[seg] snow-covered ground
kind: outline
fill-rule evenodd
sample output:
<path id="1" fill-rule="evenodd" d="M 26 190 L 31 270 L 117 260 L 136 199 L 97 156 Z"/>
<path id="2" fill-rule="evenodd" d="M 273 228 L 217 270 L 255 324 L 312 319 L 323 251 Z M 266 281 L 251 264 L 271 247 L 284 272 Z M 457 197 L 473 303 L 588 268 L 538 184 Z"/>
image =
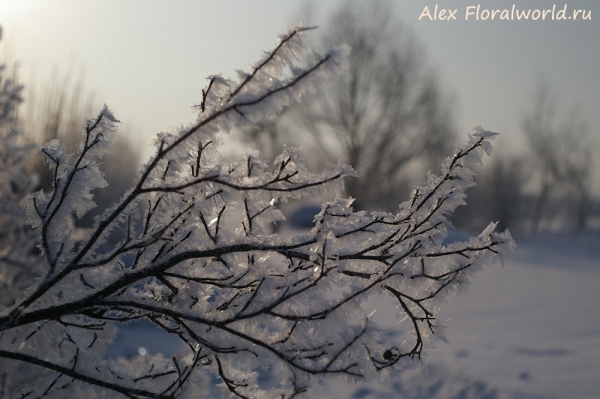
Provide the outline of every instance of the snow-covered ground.
<path id="1" fill-rule="evenodd" d="M 504 266 L 485 269 L 473 279 L 469 292 L 451 299 L 442 312 L 442 318 L 446 320 L 448 344 L 439 343 L 430 358 L 449 363 L 470 376 L 502 388 L 532 394 L 541 394 L 549 398 L 600 398 L 600 236 L 591 236 L 578 236 L 516 237 L 518 248 L 508 259 Z"/>
<path id="2" fill-rule="evenodd" d="M 600 397 L 600 235 L 554 236 L 516 237 L 518 248 L 507 259 L 504 266 L 489 267 L 476 275 L 466 293 L 452 296 L 439 315 L 446 327 L 445 334 L 449 343 L 438 342 L 417 367 L 400 372 L 393 380 L 376 383 L 349 385 L 341 381 L 323 382 L 309 397 L 345 398 L 476 399 L 506 398 L 591 399 Z M 151 352 L 159 351 L 162 345 L 173 345 L 173 341 L 165 334 L 144 324 L 130 328 L 116 339 L 112 353 L 136 354 L 141 345 Z M 384 302 L 376 312 L 384 316 L 394 311 L 392 302 Z"/>

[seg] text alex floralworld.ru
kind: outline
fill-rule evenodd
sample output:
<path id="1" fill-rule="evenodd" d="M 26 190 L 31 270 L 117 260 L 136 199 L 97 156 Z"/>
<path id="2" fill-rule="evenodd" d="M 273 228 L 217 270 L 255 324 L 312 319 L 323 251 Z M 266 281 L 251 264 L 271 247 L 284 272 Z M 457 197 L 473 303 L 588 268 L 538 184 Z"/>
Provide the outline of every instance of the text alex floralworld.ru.
<path id="1" fill-rule="evenodd" d="M 418 19 L 421 20 L 449 21 L 461 19 L 464 15 L 464 20 L 468 21 L 505 20 L 503 21 L 537 20 L 552 21 L 575 20 L 591 20 L 591 10 L 572 9 L 572 13 L 568 8 L 568 4 L 564 4 L 561 8 L 555 4 L 551 8 L 543 9 L 519 9 L 514 3 L 510 8 L 500 9 L 492 9 L 482 8 L 480 4 L 471 6 L 467 6 L 462 14 L 458 13 L 459 9 L 452 9 L 440 8 L 437 3 L 434 7 L 425 6 Z"/>

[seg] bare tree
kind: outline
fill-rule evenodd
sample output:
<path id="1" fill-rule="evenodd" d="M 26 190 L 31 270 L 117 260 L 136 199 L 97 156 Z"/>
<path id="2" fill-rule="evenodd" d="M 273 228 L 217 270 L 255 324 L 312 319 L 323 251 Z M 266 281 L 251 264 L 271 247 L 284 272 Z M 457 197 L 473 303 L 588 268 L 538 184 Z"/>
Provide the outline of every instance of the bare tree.
<path id="1" fill-rule="evenodd" d="M 509 233 L 494 233 L 494 223 L 468 242 L 441 245 L 447 230 L 446 216 L 465 200 L 464 191 L 473 184 L 468 166 L 491 152 L 494 134 L 480 129 L 443 164 L 440 176 L 429 174 L 426 184 L 414 188 L 410 197 L 395 213 L 352 211 L 351 200 L 339 198 L 323 205 L 312 230 L 291 238 L 270 234 L 267 225 L 282 218 L 275 204 L 288 198 L 306 197 L 325 190 L 341 190 L 344 178 L 356 175 L 350 167 L 340 163 L 331 170 L 316 174 L 308 172 L 296 149 L 286 147 L 270 167 L 253 153 L 227 167 L 217 163 L 216 152 L 220 134 L 280 111 L 327 77 L 338 72 L 345 51 L 336 48 L 322 55 L 309 53 L 306 64 L 293 61 L 308 51 L 301 41 L 302 26 L 283 34 L 274 50 L 264 55 L 238 83 L 212 75 L 200 101 L 198 121 L 172 132 L 156 135 L 156 153 L 141 169 L 135 183 L 116 204 L 101 215 L 82 243 L 73 238 L 73 215 L 80 218 L 94 206 L 91 190 L 106 185 L 98 165 L 116 139 L 117 120 L 107 107 L 85 125 L 82 144 L 73 158 L 54 139 L 40 150 L 53 175 L 52 189 L 27 196 L 23 202 L 42 255 L 21 254 L 41 275 L 27 290 L 14 292 L 16 303 L 0 309 L 0 362 L 2 370 L 15 370 L 15 365 L 28 365 L 41 375 L 24 380 L 11 371 L 4 390 L 9 397 L 54 397 L 93 396 L 95 390 L 131 398 L 156 397 L 197 397 L 205 372 L 219 376 L 225 389 L 240 397 L 266 396 L 258 383 L 258 369 L 276 368 L 283 382 L 267 393 L 275 397 L 293 397 L 307 390 L 312 375 L 343 375 L 359 378 L 402 365 L 420 355 L 436 329 L 436 312 L 449 293 L 472 273 L 514 245 Z M 183 350 L 171 359 L 156 355 L 124 360 L 105 356 L 106 347 L 118 326 L 143 318 L 182 340 Z M 393 338 L 383 336 L 372 318 L 363 312 L 360 304 L 374 293 L 387 295 L 398 303 L 398 314 L 407 335 Z M 120 231 L 123 239 L 107 248 L 103 244 Z"/>
<path id="2" fill-rule="evenodd" d="M 410 32 L 394 16 L 391 1 L 367 2 L 345 1 L 329 21 L 327 30 L 322 36 L 323 43 L 346 44 L 351 48 L 347 69 L 332 81 L 320 87 L 319 94 L 304 102 L 297 112 L 302 129 L 292 129 L 294 135 L 308 135 L 321 151 L 325 160 L 339 158 L 353 166 L 362 178 L 347 183 L 347 194 L 357 199 L 357 206 L 383 207 L 391 211 L 395 208 L 410 173 L 408 167 L 418 165 L 423 169 L 437 169 L 444 156 L 451 150 L 456 136 L 448 102 L 443 97 L 434 73 L 427 65 L 422 49 Z M 311 146 L 305 141 L 302 145 Z"/>
<path id="3" fill-rule="evenodd" d="M 584 229 L 590 211 L 591 165 L 591 148 L 586 137 L 586 125 L 577 112 L 573 112 L 565 118 L 561 118 L 558 98 L 552 92 L 548 83 L 540 82 L 537 89 L 534 108 L 523 117 L 523 131 L 528 142 L 533 161 L 533 166 L 536 172 L 535 177 L 537 181 L 537 192 L 531 218 L 530 232 L 538 232 L 541 228 L 541 224 L 546 214 L 547 207 L 552 198 L 556 199 L 562 196 L 565 200 L 567 209 L 571 210 L 570 218 L 575 220 L 575 224 L 578 229 Z"/>

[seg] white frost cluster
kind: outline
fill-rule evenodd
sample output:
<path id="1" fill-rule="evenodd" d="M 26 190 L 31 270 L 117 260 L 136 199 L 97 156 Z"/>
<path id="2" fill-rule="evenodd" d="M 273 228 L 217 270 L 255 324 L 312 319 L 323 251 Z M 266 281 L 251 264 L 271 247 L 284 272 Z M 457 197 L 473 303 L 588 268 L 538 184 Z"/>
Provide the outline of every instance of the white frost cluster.
<path id="1" fill-rule="evenodd" d="M 436 332 L 436 314 L 440 304 L 471 273 L 514 245 L 509 233 L 494 233 L 493 225 L 468 242 L 443 245 L 449 223 L 446 218 L 465 198 L 464 190 L 473 185 L 469 164 L 480 162 L 484 153 L 490 153 L 493 134 L 480 129 L 443 164 L 440 176 L 429 175 L 426 184 L 414 187 L 410 200 L 400 205 L 397 213 L 353 211 L 352 200 L 339 197 L 345 177 L 357 177 L 351 166 L 339 164 L 321 173 L 309 173 L 296 148 L 285 147 L 271 165 L 254 152 L 232 165 L 219 165 L 215 156 L 221 135 L 236 125 L 249 125 L 296 102 L 321 80 L 341 68 L 346 48 L 317 55 L 301 42 L 303 26 L 282 34 L 275 49 L 263 55 L 250 72 L 239 72 L 239 83 L 212 75 L 197 107 L 200 115 L 192 125 L 161 133 L 155 138 L 156 153 L 140 170 L 137 182 L 114 206 L 98 218 L 85 241 L 74 239 L 72 216 L 80 217 L 94 206 L 91 190 L 106 185 L 97 163 L 114 142 L 117 121 L 105 106 L 97 118 L 87 121 L 83 143 L 75 155 L 66 154 L 56 140 L 43 147 L 42 154 L 55 176 L 53 190 L 27 196 L 23 202 L 38 238 L 43 257 L 30 255 L 31 261 L 43 265 L 43 276 L 0 315 L 0 364 L 27 364 L 43 374 L 38 383 L 28 386 L 8 385 L 11 392 L 63 397 L 91 390 L 129 397 L 194 397 L 209 373 L 220 379 L 223 389 L 240 397 L 292 397 L 306 390 L 313 375 L 344 375 L 350 378 L 371 377 L 418 357 Z M 184 348 L 175 357 L 147 356 L 126 360 L 103 356 L 118 326 L 143 318 L 181 339 Z M 289 238 L 272 233 L 271 226 L 284 217 L 276 205 L 288 199 L 312 196 L 329 191 L 339 194 L 336 200 L 323 205 L 311 231 Z M 400 342 L 388 337 L 363 310 L 362 303 L 374 294 L 389 296 L 398 302 L 398 318 L 406 333 Z M 258 382 L 261 370 L 277 370 L 282 383 L 265 392 Z M 117 245 L 107 246 L 108 237 L 118 231 L 123 239 Z"/>

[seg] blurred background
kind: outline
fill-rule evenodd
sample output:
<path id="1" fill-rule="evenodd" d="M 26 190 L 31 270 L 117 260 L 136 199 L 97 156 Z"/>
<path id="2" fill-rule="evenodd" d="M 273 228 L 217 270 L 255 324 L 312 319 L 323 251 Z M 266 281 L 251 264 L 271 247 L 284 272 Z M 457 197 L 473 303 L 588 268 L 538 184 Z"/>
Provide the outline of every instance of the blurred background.
<path id="1" fill-rule="evenodd" d="M 287 1 L 143 1 L 7 0 L 0 2 L 0 22 L 3 28 L 2 51 L 25 88 L 19 114 L 25 133 L 39 144 L 59 136 L 75 145 L 83 119 L 94 115 L 105 102 L 122 121 L 123 140 L 115 159 L 132 164 L 147 159 L 153 150 L 147 142 L 157 132 L 195 120 L 192 105 L 198 103 L 208 75 L 222 73 L 227 77 L 252 64 L 262 51 L 271 48 L 286 25 L 301 23 L 322 27 L 307 36 L 317 47 L 343 43 L 353 46 L 348 71 L 282 117 L 265 120 L 261 130 L 239 133 L 229 145 L 242 151 L 248 147 L 259 148 L 265 158 L 273 158 L 284 143 L 303 146 L 308 162 L 316 168 L 339 158 L 353 165 L 364 179 L 348 181 L 348 194 L 357 198 L 356 208 L 395 210 L 399 201 L 407 197 L 409 184 L 418 182 L 428 169 L 435 174 L 442 159 L 477 126 L 501 133 L 494 155 L 479 172 L 478 188 L 471 190 L 468 208 L 462 207 L 453 220 L 460 229 L 479 230 L 491 219 L 515 231 L 536 233 L 597 230 L 600 226 L 600 178 L 598 157 L 600 141 L 600 80 L 597 73 L 600 62 L 600 25 L 594 18 L 594 0 L 583 0 L 551 5 L 545 1 L 526 0 L 514 5 L 518 9 L 565 10 L 568 17 L 581 10 L 576 20 L 530 20 L 512 21 L 466 18 L 467 7 L 478 6 L 462 0 L 437 1 Z M 504 1 L 488 1 L 479 7 L 482 19 L 486 10 L 507 9 Z M 442 9 L 456 10 L 456 20 L 439 20 Z M 108 161 L 117 170 L 134 172 L 123 180 L 132 178 L 136 170 Z"/>
<path id="2" fill-rule="evenodd" d="M 502 397 L 488 386 L 500 386 L 549 398 L 568 383 L 580 387 L 568 397 L 592 397 L 600 388 L 586 373 L 600 370 L 600 353 L 552 343 L 570 341 L 573 331 L 549 328 L 530 329 L 525 321 L 561 304 L 569 314 L 585 317 L 586 322 L 572 322 L 588 334 L 585 347 L 599 348 L 600 340 L 598 306 L 594 288 L 580 285 L 598 279 L 600 236 L 600 27 L 597 1 L 573 0 L 567 3 L 527 0 L 514 3 L 516 10 L 553 10 L 545 18 L 510 21 L 486 18 L 486 11 L 512 9 L 513 3 L 491 0 L 481 4 L 460 0 L 417 1 L 277 0 L 180 1 L 128 0 L 1 0 L 0 5 L 0 56 L 6 67 L 2 73 L 23 85 L 21 105 L 12 113 L 24 143 L 41 144 L 55 138 L 74 151 L 86 118 L 94 117 L 106 102 L 122 122 L 122 140 L 103 165 L 111 188 L 95 193 L 99 208 L 78 223 L 89 226 L 93 216 L 118 199 L 136 175 L 138 166 L 153 153 L 149 141 L 155 133 L 196 120 L 192 106 L 198 103 L 208 75 L 219 74 L 233 78 L 272 46 L 288 24 L 320 25 L 306 37 L 317 48 L 346 43 L 352 47 L 347 70 L 294 107 L 260 122 L 257 129 L 233 132 L 221 154 L 225 162 L 252 148 L 259 149 L 263 157 L 273 160 L 284 143 L 301 147 L 308 164 L 316 170 L 340 159 L 354 166 L 362 178 L 347 181 L 347 195 L 356 198 L 355 208 L 394 211 L 410 192 L 410 185 L 420 183 L 428 170 L 435 174 L 456 143 L 464 143 L 475 125 L 499 133 L 494 154 L 477 171 L 477 186 L 468 192 L 468 206 L 459 208 L 452 220 L 459 233 L 482 230 L 491 219 L 516 234 L 520 249 L 511 260 L 518 273 L 485 274 L 479 282 L 481 301 L 501 314 L 532 300 L 540 302 L 518 318 L 493 317 L 503 327 L 490 326 L 478 335 L 469 333 L 468 321 L 479 311 L 471 300 L 451 304 L 447 314 L 462 322 L 453 327 L 466 348 L 449 345 L 439 355 L 472 376 L 469 393 L 478 391 L 474 379 L 485 378 L 479 397 Z M 288 210 L 290 222 L 301 228 L 312 221 L 316 204 L 300 204 Z M 34 155 L 26 165 L 26 173 L 37 175 L 36 188 L 49 188 L 49 175 Z M 348 397 L 391 397 L 374 386 L 347 392 Z M 549 360 L 586 366 L 570 377 L 564 366 L 552 374 Z M 513 322 L 524 329 L 502 336 L 502 328 Z M 490 342 L 464 343 L 460 337 L 472 338 L 484 334 Z M 434 368 L 439 376 L 456 381 L 456 372 Z M 441 10 L 456 10 L 456 20 L 442 20 Z M 410 398 L 410 384 L 394 389 Z M 477 344 L 486 356 L 472 361 Z M 551 19 L 563 10 L 566 20 Z M 479 9 L 479 17 L 465 14 Z M 496 369 L 489 363 L 502 359 Z M 551 329 L 557 336 L 543 335 Z M 547 321 L 557 315 L 549 311 Z M 514 343 L 527 336 L 528 342 Z M 509 295 L 513 301 L 499 301 Z"/>

